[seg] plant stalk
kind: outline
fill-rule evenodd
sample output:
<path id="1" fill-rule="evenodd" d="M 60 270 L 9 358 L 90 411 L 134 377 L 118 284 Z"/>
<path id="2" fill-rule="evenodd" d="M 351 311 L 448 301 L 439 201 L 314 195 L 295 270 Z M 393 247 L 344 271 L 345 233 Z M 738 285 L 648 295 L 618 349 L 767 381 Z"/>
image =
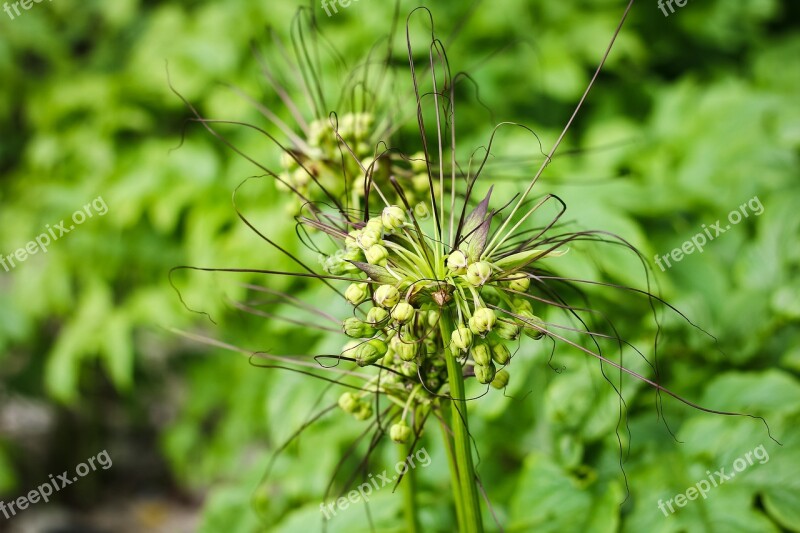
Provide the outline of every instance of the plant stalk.
<path id="1" fill-rule="evenodd" d="M 404 497 L 404 513 L 406 521 L 406 530 L 410 533 L 416 533 L 421 531 L 417 514 L 416 495 L 416 478 L 414 469 L 408 468 L 402 481 Z M 398 445 L 399 455 L 400 462 L 407 462 L 409 448 L 405 445 Z"/>
<path id="2" fill-rule="evenodd" d="M 459 470 L 457 466 L 453 447 L 454 443 L 449 430 L 445 417 L 450 411 L 450 407 L 449 403 L 442 403 L 442 417 L 440 421 L 440 427 L 442 431 L 444 441 L 444 445 L 447 452 L 449 469 L 451 476 L 451 482 L 453 498 L 455 505 L 458 524 L 464 523 L 463 506 L 463 502 L 460 489 Z"/>
<path id="3" fill-rule="evenodd" d="M 474 467 L 471 451 L 471 446 L 468 429 L 468 423 L 463 374 L 463 369 L 457 358 L 457 354 L 451 350 L 450 341 L 454 327 L 451 318 L 445 313 L 441 313 L 440 325 L 445 351 L 452 406 L 452 425 L 455 455 L 455 465 L 458 471 L 459 489 L 461 500 L 461 521 L 458 526 L 461 533 L 482 533 L 483 529 L 481 517 L 480 502 L 474 474 Z"/>

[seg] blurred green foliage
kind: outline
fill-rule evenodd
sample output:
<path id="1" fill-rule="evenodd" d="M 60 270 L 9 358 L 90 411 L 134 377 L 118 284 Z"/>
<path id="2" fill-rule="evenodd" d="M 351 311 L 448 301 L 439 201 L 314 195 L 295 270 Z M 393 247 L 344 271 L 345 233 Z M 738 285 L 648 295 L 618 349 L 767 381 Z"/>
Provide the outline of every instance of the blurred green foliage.
<path id="1" fill-rule="evenodd" d="M 556 158 L 537 188 L 563 197 L 574 226 L 616 232 L 642 251 L 665 298 L 720 341 L 704 335 L 674 313 L 663 314 L 659 360 L 664 385 L 704 407 L 764 416 L 782 447 L 771 441 L 759 421 L 705 414 L 665 398 L 664 410 L 678 443 L 658 420 L 653 389 L 629 379 L 622 380 L 631 435 L 621 428 L 629 497 L 619 464 L 619 398 L 584 354 L 558 346 L 551 371 L 549 348 L 523 344 L 506 397 L 496 392 L 473 404 L 472 430 L 482 459 L 478 466 L 487 494 L 507 531 L 800 531 L 800 280 L 800 106 L 800 36 L 797 5 L 788 1 L 692 2 L 666 19 L 652 1 L 636 4 L 586 105 Z M 232 310 L 228 300 L 242 296 L 245 276 L 180 272 L 173 278 L 189 308 L 210 313 L 217 325 L 184 307 L 169 282 L 169 269 L 177 265 L 289 269 L 293 266 L 238 220 L 230 199 L 235 186 L 260 171 L 194 125 L 178 150 L 188 111 L 166 81 L 208 116 L 263 123 L 253 109 L 217 82 L 236 83 L 278 110 L 281 104 L 262 79 L 248 42 L 267 42 L 266 23 L 286 36 L 298 3 L 207 2 L 45 2 L 12 21 L 0 14 L 0 171 L 0 252 L 6 256 L 98 195 L 110 209 L 8 273 L 0 271 L 0 393 L 58 403 L 79 414 L 108 399 L 133 412 L 167 402 L 174 410 L 157 428 L 161 450 L 179 486 L 206 494 L 203 531 L 249 531 L 262 525 L 250 500 L 272 451 L 307 420 L 320 393 L 330 402 L 337 392 L 299 375 L 256 369 L 242 356 L 183 341 L 170 327 L 197 331 L 244 348 L 289 353 L 323 353 L 336 342 Z M 593 73 L 622 10 L 622 2 L 607 0 L 557 2 L 498 0 L 469 6 L 454 2 L 430 6 L 453 68 L 471 73 L 495 121 L 512 120 L 532 127 L 549 149 Z M 332 470 L 362 426 L 336 414 L 313 426 L 279 458 L 268 484 L 270 497 L 255 503 L 275 532 L 320 527 L 319 507 Z M 363 0 L 328 18 L 317 4 L 313 7 L 328 38 L 353 63 L 390 27 L 393 5 Z M 560 273 L 646 288 L 643 269 L 634 255 L 607 248 L 580 246 L 557 264 Z M 239 208 L 269 237 L 314 261 L 301 247 L 273 185 L 262 179 L 241 189 Z M 646 302 L 587 286 L 590 300 L 637 346 L 651 346 L 656 330 Z M 763 443 L 771 458 L 666 519 L 656 506 Z M 445 456 L 432 430 L 424 442 L 434 462 L 420 473 L 425 530 L 448 530 L 453 519 L 440 496 L 448 491 Z M 756 195 L 765 208 L 663 273 L 652 262 Z M 531 136 L 502 134 L 496 155 L 521 158 L 519 165 L 494 165 L 498 196 L 509 198 L 529 179 L 540 156 Z M 487 142 L 493 118 L 466 88 L 457 110 L 460 150 L 467 154 Z M 19 444 L 0 436 L 0 496 L 25 490 L 14 464 L 25 455 Z M 386 488 L 370 505 L 380 531 L 398 523 L 400 498 Z M 251 131 L 227 128 L 238 145 L 275 162 L 275 148 Z M 271 278 L 270 286 L 325 303 L 330 296 L 315 285 Z M 330 522 L 330 531 L 366 531 L 364 510 L 352 509 Z M 644 362 L 629 355 L 625 364 L 646 374 Z M 343 72 L 331 66 L 326 83 L 336 84 Z M 405 52 L 402 32 L 395 38 L 401 66 Z M 344 316 L 346 309 L 333 302 L 327 311 Z M 402 1 L 401 22 L 414 4 Z"/>

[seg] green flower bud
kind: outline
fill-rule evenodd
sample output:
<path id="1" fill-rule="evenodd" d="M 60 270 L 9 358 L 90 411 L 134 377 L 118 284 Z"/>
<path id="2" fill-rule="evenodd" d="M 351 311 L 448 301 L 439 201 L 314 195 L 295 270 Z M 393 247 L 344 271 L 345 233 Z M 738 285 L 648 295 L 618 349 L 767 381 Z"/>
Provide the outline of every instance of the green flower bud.
<path id="1" fill-rule="evenodd" d="M 467 258 L 463 252 L 459 250 L 455 250 L 448 256 L 446 264 L 451 273 L 460 275 L 465 273 L 467 268 L 468 264 Z"/>
<path id="2" fill-rule="evenodd" d="M 437 326 L 439 322 L 440 317 L 440 313 L 435 310 L 429 310 L 427 316 L 427 320 L 428 326 L 432 328 Z"/>
<path id="3" fill-rule="evenodd" d="M 353 414 L 359 409 L 360 405 L 360 401 L 358 397 L 354 393 L 350 392 L 345 392 L 339 397 L 338 404 L 342 410 L 348 413 Z"/>
<path id="4" fill-rule="evenodd" d="M 371 229 L 367 227 L 359 233 L 356 237 L 356 241 L 359 247 L 365 251 L 370 249 L 374 245 L 378 244 L 382 237 L 380 233 Z"/>
<path id="5" fill-rule="evenodd" d="M 404 361 L 400 366 L 400 372 L 404 375 L 408 377 L 418 377 L 418 366 L 416 362 L 410 361 Z"/>
<path id="6" fill-rule="evenodd" d="M 349 250 L 359 249 L 359 239 L 362 233 L 362 230 L 351 230 L 345 239 L 345 247 Z"/>
<path id="7" fill-rule="evenodd" d="M 359 407 L 358 411 L 354 412 L 354 416 L 357 420 L 362 421 L 366 420 L 372 417 L 373 413 L 373 409 L 371 403 L 362 402 Z"/>
<path id="8" fill-rule="evenodd" d="M 415 218 L 418 220 L 427 220 L 431 215 L 429 208 L 425 202 L 418 202 L 414 207 Z M 425 183 L 421 190 L 426 190 L 428 186 L 427 183 L 427 175 L 424 175 Z"/>
<path id="9" fill-rule="evenodd" d="M 526 299 L 520 298 L 516 298 L 512 300 L 513 309 L 511 310 L 516 314 L 520 314 L 523 312 L 527 312 L 532 314 L 532 306 L 530 302 Z"/>
<path id="10" fill-rule="evenodd" d="M 487 308 L 478 308 L 469 320 L 469 327 L 472 332 L 478 336 L 490 331 L 494 326 L 496 322 L 496 316 L 494 310 Z"/>
<path id="11" fill-rule="evenodd" d="M 488 281 L 492 274 L 491 266 L 488 262 L 480 261 L 469 265 L 465 278 L 466 278 L 467 282 L 474 286 L 481 286 Z"/>
<path id="12" fill-rule="evenodd" d="M 544 332 L 533 326 L 538 326 L 545 329 L 545 325 L 541 318 L 538 317 L 529 312 L 525 311 L 517 313 L 519 315 L 525 320 L 520 322 L 522 322 L 523 332 L 529 337 L 535 340 L 541 339 L 545 334 Z"/>
<path id="13" fill-rule="evenodd" d="M 368 292 L 368 284 L 364 283 L 351 283 L 348 287 L 345 292 L 345 297 L 352 305 L 356 306 L 362 302 L 367 298 Z"/>
<path id="14" fill-rule="evenodd" d="M 497 306 L 501 306 L 504 301 L 498 295 L 498 290 L 493 287 L 490 291 L 485 287 L 481 294 L 482 300 L 487 304 Z"/>
<path id="15" fill-rule="evenodd" d="M 376 332 L 375 328 L 355 317 L 348 317 L 343 323 L 343 330 L 346 335 L 353 338 L 364 338 L 373 336 Z"/>
<path id="16" fill-rule="evenodd" d="M 498 364 L 503 366 L 507 365 L 511 358 L 511 354 L 507 347 L 502 343 L 498 343 L 492 346 L 491 352 L 491 356 L 494 361 Z"/>
<path id="17" fill-rule="evenodd" d="M 509 340 L 516 340 L 519 336 L 520 332 L 520 328 L 516 325 L 508 322 L 504 320 L 498 320 L 494 328 L 494 332 L 502 339 Z"/>
<path id="18" fill-rule="evenodd" d="M 344 356 L 348 357 L 352 357 L 355 349 L 361 344 L 361 341 L 354 340 L 346 343 L 343 347 L 341 353 Z"/>
<path id="19" fill-rule="evenodd" d="M 330 256 L 320 256 L 319 258 L 322 269 L 327 273 L 332 275 L 339 276 L 347 274 L 348 270 L 348 263 L 342 260 L 341 256 L 337 254 Z"/>
<path id="20" fill-rule="evenodd" d="M 333 134 L 330 123 L 325 120 L 315 120 L 309 124 L 309 131 L 308 140 L 310 145 L 316 147 L 321 146 L 327 142 L 331 141 Z"/>
<path id="21" fill-rule="evenodd" d="M 384 208 L 382 212 L 381 218 L 383 226 L 386 230 L 391 232 L 396 230 L 402 228 L 406 220 L 406 215 L 404 210 L 398 206 L 389 206 Z"/>
<path id="22" fill-rule="evenodd" d="M 411 167 L 414 172 L 425 172 L 427 168 L 426 157 L 424 152 L 418 152 L 409 157 L 409 162 Z"/>
<path id="23" fill-rule="evenodd" d="M 366 225 L 366 230 L 374 234 L 378 234 L 382 235 L 383 230 L 384 230 L 381 218 L 377 217 L 374 217 L 369 219 Z"/>
<path id="24" fill-rule="evenodd" d="M 471 351 L 472 357 L 474 361 L 477 365 L 486 365 L 490 364 L 492 359 L 490 350 L 489 346 L 484 343 L 472 345 Z"/>
<path id="25" fill-rule="evenodd" d="M 381 361 L 381 365 L 385 367 L 389 367 L 390 366 L 394 363 L 395 359 L 395 353 L 390 349 L 386 353 Z"/>
<path id="26" fill-rule="evenodd" d="M 283 152 L 280 157 L 280 161 L 282 168 L 289 170 L 294 170 L 292 169 L 297 168 L 298 164 L 293 155 L 288 152 Z"/>
<path id="27" fill-rule="evenodd" d="M 372 339 L 363 343 L 354 350 L 355 357 L 357 365 L 362 367 L 370 365 L 374 363 L 381 358 L 387 353 L 388 349 L 387 345 L 382 341 L 378 339 Z"/>
<path id="28" fill-rule="evenodd" d="M 508 276 L 506 280 L 510 289 L 521 292 L 526 292 L 530 286 L 530 279 L 526 273 L 522 272 L 516 272 Z"/>
<path id="29" fill-rule="evenodd" d="M 497 371 L 494 378 L 490 385 L 496 389 L 501 389 L 505 388 L 508 384 L 510 376 L 507 370 L 503 369 Z"/>
<path id="30" fill-rule="evenodd" d="M 479 365 L 477 363 L 474 367 L 474 372 L 477 379 L 479 383 L 483 384 L 487 384 L 493 381 L 495 377 L 496 371 L 495 366 L 491 362 L 487 365 Z"/>
<path id="31" fill-rule="evenodd" d="M 413 318 L 415 310 L 411 305 L 406 302 L 400 302 L 391 310 L 391 317 L 396 321 L 402 324 L 409 322 Z"/>
<path id="32" fill-rule="evenodd" d="M 391 348 L 395 351 L 400 358 L 405 361 L 412 361 L 416 356 L 418 348 L 417 340 L 406 338 L 401 339 L 400 336 L 396 336 L 391 339 L 390 344 Z"/>
<path id="33" fill-rule="evenodd" d="M 296 188 L 303 188 L 311 182 L 311 177 L 308 172 L 313 172 L 312 168 L 298 168 L 292 172 L 292 180 Z"/>
<path id="34" fill-rule="evenodd" d="M 411 436 L 412 432 L 410 427 L 404 421 L 400 421 L 400 422 L 392 425 L 390 429 L 390 436 L 393 441 L 400 444 L 408 442 Z"/>
<path id="35" fill-rule="evenodd" d="M 367 136 L 372 128 L 374 117 L 371 113 L 357 113 L 355 122 L 356 136 L 359 138 L 363 138 Z"/>
<path id="36" fill-rule="evenodd" d="M 374 294 L 374 300 L 377 305 L 386 308 L 393 308 L 400 301 L 400 293 L 394 286 L 388 285 L 380 285 Z"/>
<path id="37" fill-rule="evenodd" d="M 367 312 L 366 322 L 371 325 L 375 326 L 384 322 L 388 318 L 389 314 L 387 310 L 380 307 L 373 307 Z"/>
<path id="38" fill-rule="evenodd" d="M 379 244 L 375 244 L 366 249 L 365 254 L 368 263 L 378 265 L 385 265 L 387 261 L 389 254 L 388 250 L 383 246 Z"/>
<path id="39" fill-rule="evenodd" d="M 473 338 L 472 333 L 469 328 L 463 327 L 458 328 L 452 333 L 451 342 L 454 347 L 460 350 L 467 350 L 472 343 Z"/>

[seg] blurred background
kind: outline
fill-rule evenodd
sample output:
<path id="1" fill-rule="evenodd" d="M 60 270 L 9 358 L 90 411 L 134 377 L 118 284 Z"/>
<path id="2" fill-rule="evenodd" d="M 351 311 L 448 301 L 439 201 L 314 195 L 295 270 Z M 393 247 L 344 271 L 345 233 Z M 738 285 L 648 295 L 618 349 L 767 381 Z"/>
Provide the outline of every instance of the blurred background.
<path id="1" fill-rule="evenodd" d="M 187 340 L 172 328 L 208 336 L 245 349 L 318 354 L 330 340 L 239 311 L 231 304 L 249 278 L 184 272 L 174 277 L 186 307 L 170 284 L 169 270 L 178 265 L 291 269 L 292 265 L 238 220 L 230 199 L 234 188 L 258 170 L 186 118 L 191 114 L 167 81 L 206 116 L 266 124 L 255 109 L 220 83 L 239 84 L 283 117 L 288 115 L 261 73 L 249 43 L 269 43 L 268 25 L 285 39 L 300 2 L 172 2 L 56 0 L 0 13 L 0 254 L 7 257 L 99 197 L 108 206 L 39 253 L 0 271 L 0 500 L 9 502 L 106 449 L 113 462 L 7 520 L 0 515 L 0 530 L 20 532 L 83 531 L 319 531 L 319 506 L 337 460 L 363 427 L 342 413 L 310 427 L 279 459 L 263 493 L 252 499 L 272 452 L 313 414 L 324 386 L 298 375 L 253 367 L 245 355 Z M 664 385 L 704 407 L 764 416 L 779 447 L 758 420 L 710 415 L 665 398 L 663 408 L 674 438 L 659 418 L 654 391 L 629 379 L 623 383 L 630 434 L 620 429 L 625 461 L 620 469 L 619 398 L 580 352 L 557 348 L 553 371 L 545 345 L 523 346 L 508 392 L 473 401 L 471 426 L 481 458 L 478 471 L 500 522 L 510 531 L 800 531 L 800 105 L 800 4 L 788 0 L 692 1 L 665 17 L 654 0 L 636 3 L 601 76 L 557 157 L 536 188 L 562 196 L 576 225 L 615 232 L 642 250 L 660 294 L 716 340 L 669 311 L 661 317 L 659 361 Z M 470 72 L 480 93 L 465 88 L 459 115 L 461 149 L 468 153 L 487 142 L 493 123 L 509 119 L 531 127 L 549 150 L 593 73 L 625 5 L 619 0 L 428 2 L 453 69 Z M 330 16 L 315 2 L 311 4 L 322 32 L 350 65 L 363 59 L 376 41 L 391 30 L 393 2 L 357 0 Z M 444 453 L 433 430 L 425 442 L 433 463 L 418 473 L 425 531 L 452 531 L 453 515 L 442 495 L 449 493 Z M 646 300 L 628 301 L 609 291 L 589 288 L 588 297 L 632 343 L 651 347 L 657 328 Z M 241 208 L 276 241 L 300 252 L 284 201 L 266 181 L 240 191 Z M 657 503 L 669 499 L 762 444 L 770 458 L 666 518 Z M 664 255 L 757 196 L 763 208 L 663 272 L 651 258 Z M 645 274 L 635 257 L 611 254 L 571 268 L 582 276 L 646 288 Z M 505 163 L 539 153 L 529 138 L 510 138 L 498 151 L 507 159 L 494 178 L 503 194 L 520 191 L 536 165 Z M 386 488 L 369 506 L 378 531 L 398 531 L 401 497 Z M 250 130 L 229 128 L 230 138 L 270 162 L 279 160 L 273 146 Z M 331 520 L 328 531 L 368 531 L 364 505 Z M 315 284 L 273 278 L 270 286 L 318 301 L 325 297 Z M 343 72 L 332 65 L 322 89 L 336 91 Z M 402 31 L 398 32 L 397 65 L 407 64 Z M 419 3 L 400 1 L 401 19 Z"/>

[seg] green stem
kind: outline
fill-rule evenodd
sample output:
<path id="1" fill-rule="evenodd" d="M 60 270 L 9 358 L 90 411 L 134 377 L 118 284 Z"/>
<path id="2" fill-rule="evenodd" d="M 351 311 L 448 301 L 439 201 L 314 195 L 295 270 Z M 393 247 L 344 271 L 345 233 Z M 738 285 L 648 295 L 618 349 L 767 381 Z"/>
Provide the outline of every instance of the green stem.
<path id="1" fill-rule="evenodd" d="M 447 452 L 449 468 L 451 476 L 453 499 L 455 504 L 457 520 L 458 524 L 464 524 L 463 503 L 460 487 L 460 483 L 458 474 L 459 470 L 456 461 L 453 448 L 453 440 L 448 429 L 449 429 L 445 420 L 445 416 L 449 411 L 449 404 L 443 404 L 442 415 L 440 426 L 442 430 L 445 448 Z"/>
<path id="2" fill-rule="evenodd" d="M 463 373 L 463 369 L 450 347 L 450 340 L 454 327 L 451 318 L 444 311 L 441 315 L 440 326 L 445 352 L 452 405 L 452 428 L 455 447 L 455 460 L 458 471 L 463 518 L 459 528 L 462 533 L 483 533 L 480 505 L 474 471 L 468 428 Z"/>
<path id="3" fill-rule="evenodd" d="M 416 478 L 414 469 L 408 468 L 405 474 L 402 483 L 404 486 L 403 490 L 404 496 L 404 511 L 406 522 L 406 530 L 410 533 L 415 533 L 421 531 L 416 510 L 417 510 L 416 499 Z M 402 444 L 398 446 L 400 461 L 406 462 L 408 453 L 408 447 Z"/>

